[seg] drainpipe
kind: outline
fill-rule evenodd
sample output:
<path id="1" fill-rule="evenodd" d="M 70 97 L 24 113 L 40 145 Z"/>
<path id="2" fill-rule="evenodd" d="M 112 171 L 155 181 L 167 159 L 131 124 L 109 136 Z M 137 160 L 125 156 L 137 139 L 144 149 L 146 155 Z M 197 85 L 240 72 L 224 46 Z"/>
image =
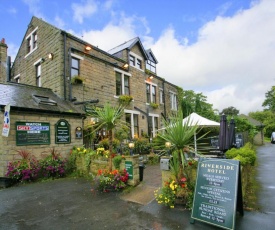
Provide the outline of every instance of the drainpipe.
<path id="1" fill-rule="evenodd" d="M 6 63 L 6 67 L 7 65 L 6 70 L 6 79 L 8 83 L 11 79 L 11 72 L 10 74 L 11 70 L 11 57 L 9 56 L 7 56 Z"/>
<path id="2" fill-rule="evenodd" d="M 163 97 L 164 101 L 163 99 L 164 105 L 164 116 L 166 120 L 166 103 L 165 90 L 165 80 L 162 81 L 163 91 Z"/>
<path id="3" fill-rule="evenodd" d="M 63 84 L 64 90 L 64 100 L 68 99 L 67 98 L 66 81 L 66 33 L 64 33 L 64 51 L 63 60 L 64 64 L 63 75 L 63 83 L 64 85 Z"/>
<path id="4" fill-rule="evenodd" d="M 69 101 L 73 100 L 72 99 L 72 92 L 71 77 L 71 72 L 70 70 L 69 72 Z M 68 64 L 69 62 L 68 66 L 69 71 L 70 69 L 71 69 L 71 53 L 72 49 L 71 47 L 67 50 L 69 50 L 68 55 L 69 61 Z"/>

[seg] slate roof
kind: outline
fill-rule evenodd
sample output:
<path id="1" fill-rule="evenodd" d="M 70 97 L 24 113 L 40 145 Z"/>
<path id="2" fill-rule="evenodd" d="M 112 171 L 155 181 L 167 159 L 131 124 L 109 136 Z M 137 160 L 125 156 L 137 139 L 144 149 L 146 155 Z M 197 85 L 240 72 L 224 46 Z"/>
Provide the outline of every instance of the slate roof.
<path id="1" fill-rule="evenodd" d="M 70 102 L 62 99 L 54 93 L 51 89 L 33 86 L 20 84 L 16 83 L 8 83 L 6 84 L 0 84 L 0 106 L 3 107 L 9 103 L 12 109 L 28 111 L 34 111 L 46 113 L 67 114 L 83 116 L 86 114 L 82 109 L 77 107 Z M 47 97 L 51 103 L 39 103 L 40 100 L 37 98 L 41 98 L 47 101 Z"/>
<path id="2" fill-rule="evenodd" d="M 140 46 L 141 50 L 142 50 L 146 60 L 150 59 L 149 58 L 148 55 L 143 46 L 139 38 L 137 37 L 134 38 L 118 46 L 113 48 L 114 49 L 109 50 L 108 53 L 112 54 L 112 55 L 117 53 L 123 50 L 128 49 L 130 50 L 137 42 Z"/>
<path id="3" fill-rule="evenodd" d="M 240 114 L 239 117 L 247 119 L 251 124 L 257 127 L 264 127 L 264 124 L 259 121 L 252 118 L 246 115 L 242 114 Z"/>

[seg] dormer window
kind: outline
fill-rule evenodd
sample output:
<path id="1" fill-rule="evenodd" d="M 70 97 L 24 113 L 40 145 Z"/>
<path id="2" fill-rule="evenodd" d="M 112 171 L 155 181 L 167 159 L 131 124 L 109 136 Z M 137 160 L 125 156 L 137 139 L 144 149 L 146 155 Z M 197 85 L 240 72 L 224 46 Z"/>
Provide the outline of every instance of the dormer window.
<path id="1" fill-rule="evenodd" d="M 140 70 L 143 70 L 143 66 L 142 61 L 143 63 L 143 58 L 131 52 L 130 51 L 129 59 L 130 65 Z"/>
<path id="2" fill-rule="evenodd" d="M 38 41 L 37 31 L 38 27 L 36 27 L 26 38 L 26 53 L 27 53 L 25 57 L 26 57 L 30 54 L 35 50 L 37 49 L 37 39 Z"/>

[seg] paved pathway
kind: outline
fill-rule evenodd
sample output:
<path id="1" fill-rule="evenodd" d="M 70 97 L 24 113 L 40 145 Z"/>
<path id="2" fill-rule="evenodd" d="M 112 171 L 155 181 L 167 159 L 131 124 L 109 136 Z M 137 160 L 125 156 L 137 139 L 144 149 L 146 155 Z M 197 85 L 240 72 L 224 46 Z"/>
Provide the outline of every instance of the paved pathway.
<path id="1" fill-rule="evenodd" d="M 22 185 L 0 190 L 0 229 L 9 230 L 32 230 L 65 229 L 72 230 L 85 229 L 100 230 L 104 229 L 117 230 L 125 229 L 130 230 L 169 230 L 180 229 L 189 230 L 220 229 L 213 226 L 197 221 L 193 224 L 190 224 L 190 212 L 178 206 L 174 209 L 170 209 L 157 204 L 155 200 L 150 201 L 144 204 L 141 204 L 121 199 L 121 193 L 107 193 L 100 194 L 91 191 L 91 183 L 83 178 L 66 178 L 47 182 Z M 262 185 L 259 196 L 259 202 L 261 207 L 260 211 L 245 212 L 243 217 L 237 215 L 236 224 L 236 230 L 253 230 L 251 229 L 271 230 L 275 230 L 275 182 L 274 178 L 275 164 L 275 145 L 268 144 L 258 148 L 258 165 L 259 171 L 257 179 L 259 179 Z M 160 186 L 161 178 L 159 166 L 147 166 L 144 172 L 144 182 L 140 185 L 150 187 L 154 189 Z"/>

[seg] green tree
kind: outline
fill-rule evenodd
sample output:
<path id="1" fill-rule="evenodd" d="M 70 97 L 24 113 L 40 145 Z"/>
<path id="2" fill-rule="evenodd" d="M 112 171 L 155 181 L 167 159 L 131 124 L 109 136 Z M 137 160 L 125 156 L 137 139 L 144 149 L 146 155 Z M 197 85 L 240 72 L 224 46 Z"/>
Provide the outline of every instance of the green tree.
<path id="1" fill-rule="evenodd" d="M 271 90 L 270 90 L 265 93 L 265 96 L 266 98 L 262 104 L 263 107 L 265 107 L 264 111 L 265 110 L 269 110 L 273 112 L 275 112 L 275 86 L 273 86 L 272 85 Z"/>
<path id="2" fill-rule="evenodd" d="M 201 93 L 196 93 L 192 90 L 186 90 L 182 92 L 183 96 L 183 99 L 181 103 L 182 113 L 183 113 L 183 117 L 186 117 L 193 112 L 195 112 L 200 115 L 209 119 L 218 121 L 220 119 L 219 118 L 215 113 L 215 111 L 212 104 L 207 103 L 207 97 L 205 96 Z"/>
<path id="3" fill-rule="evenodd" d="M 87 112 L 87 115 L 97 119 L 98 121 L 96 124 L 96 128 L 94 129 L 94 133 L 95 132 L 105 127 L 108 134 L 108 138 L 110 155 L 111 156 L 111 155 L 113 151 L 113 143 L 114 135 L 113 130 L 117 127 L 122 124 L 121 117 L 123 116 L 124 112 L 124 107 L 122 106 L 117 107 L 113 107 L 108 103 L 106 103 L 103 108 L 101 108 L 95 107 L 91 112 Z M 109 156 L 109 170 L 112 170 L 112 160 Z"/>
<path id="4" fill-rule="evenodd" d="M 251 117 L 254 119 L 259 121 L 263 123 L 264 125 L 264 134 L 266 137 L 270 137 L 272 132 L 275 131 L 275 113 L 269 110 L 266 110 L 264 111 L 250 112 L 249 115 Z"/>
<path id="5" fill-rule="evenodd" d="M 220 114 L 220 115 L 223 114 L 227 115 L 228 116 L 232 116 L 230 117 L 235 116 L 237 116 L 239 114 L 239 110 L 232 106 L 226 108 L 224 108 Z"/>

